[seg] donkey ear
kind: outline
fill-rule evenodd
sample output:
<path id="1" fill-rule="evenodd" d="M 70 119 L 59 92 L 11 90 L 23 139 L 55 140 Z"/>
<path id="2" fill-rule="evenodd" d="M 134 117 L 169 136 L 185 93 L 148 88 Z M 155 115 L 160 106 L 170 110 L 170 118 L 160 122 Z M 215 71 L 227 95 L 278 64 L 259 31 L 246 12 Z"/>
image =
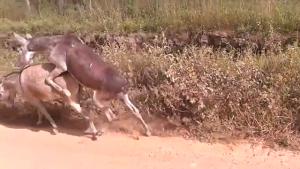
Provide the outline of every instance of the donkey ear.
<path id="1" fill-rule="evenodd" d="M 32 39 L 32 35 L 28 33 L 27 32 L 25 38 L 28 39 Z"/>
<path id="2" fill-rule="evenodd" d="M 25 38 L 18 34 L 14 32 L 13 33 L 13 34 L 16 40 L 23 45 L 24 45 L 28 42 L 27 41 Z"/>

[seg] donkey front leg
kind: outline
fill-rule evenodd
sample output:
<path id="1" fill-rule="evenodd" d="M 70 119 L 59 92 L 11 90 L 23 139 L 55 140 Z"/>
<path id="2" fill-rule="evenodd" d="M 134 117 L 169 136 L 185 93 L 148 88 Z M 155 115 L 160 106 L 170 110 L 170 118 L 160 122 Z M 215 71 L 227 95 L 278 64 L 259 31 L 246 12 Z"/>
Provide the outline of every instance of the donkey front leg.
<path id="1" fill-rule="evenodd" d="M 94 124 L 94 114 L 93 116 L 92 111 L 89 115 L 89 116 L 84 115 L 84 112 L 83 114 L 82 109 L 80 105 L 77 101 L 74 101 L 77 99 L 73 98 L 75 100 L 73 100 L 69 98 L 67 99 L 69 100 L 67 100 L 69 104 L 75 111 L 77 113 L 83 117 L 84 117 L 84 119 L 88 121 L 89 125 L 89 128 L 85 130 L 85 133 L 88 134 L 92 134 L 93 137 L 96 137 L 97 134 L 101 134 L 101 132 L 99 133 L 96 128 Z"/>
<path id="2" fill-rule="evenodd" d="M 130 100 L 127 93 L 126 94 L 122 93 L 121 94 L 120 92 L 119 97 L 132 112 L 134 116 L 135 115 L 138 118 L 143 125 L 145 129 L 146 133 L 147 136 L 151 136 L 151 132 L 150 129 L 144 120 L 139 111 L 133 104 Z"/>
<path id="3" fill-rule="evenodd" d="M 56 67 L 53 71 L 52 70 L 46 79 L 46 83 L 55 89 L 55 90 L 69 98 L 71 95 L 70 91 L 66 89 L 63 88 L 54 82 L 53 79 L 54 79 L 60 75 L 62 73 L 66 71 L 67 70 L 64 70 L 60 68 Z"/>
<path id="4" fill-rule="evenodd" d="M 41 113 L 50 123 L 51 124 L 53 133 L 56 134 L 58 133 L 57 128 L 57 126 L 55 122 L 46 109 L 42 104 L 40 101 L 36 100 L 31 100 L 31 102 L 30 103 L 36 107 L 38 108 L 39 113 Z M 41 118 L 40 114 L 39 117 L 40 118 Z"/>

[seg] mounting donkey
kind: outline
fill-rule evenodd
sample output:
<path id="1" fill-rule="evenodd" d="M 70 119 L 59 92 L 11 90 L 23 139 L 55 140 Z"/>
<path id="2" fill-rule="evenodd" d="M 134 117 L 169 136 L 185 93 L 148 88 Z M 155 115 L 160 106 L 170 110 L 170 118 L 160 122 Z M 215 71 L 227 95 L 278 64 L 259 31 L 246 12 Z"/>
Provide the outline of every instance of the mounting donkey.
<path id="1" fill-rule="evenodd" d="M 71 93 L 67 89 L 63 88 L 54 82 L 53 79 L 58 76 L 62 73 L 67 71 L 65 50 L 56 45 L 63 40 L 65 43 L 74 44 L 78 43 L 83 45 L 83 41 L 76 36 L 71 34 L 67 34 L 67 36 L 63 35 L 47 36 L 36 37 L 32 38 L 28 33 L 26 37 L 19 36 L 19 34 L 13 33 L 15 39 L 20 45 L 19 51 L 20 55 L 19 64 L 21 68 L 31 63 L 33 58 L 34 54 L 38 53 L 42 53 L 46 56 L 48 61 L 56 66 L 50 73 L 46 78 L 46 83 L 65 96 L 70 97 Z"/>
<path id="2" fill-rule="evenodd" d="M 151 132 L 148 126 L 143 119 L 137 108 L 133 104 L 130 100 L 128 96 L 128 85 L 127 80 L 122 77 L 112 66 L 104 62 L 101 57 L 94 53 L 92 49 L 82 43 L 79 39 L 72 35 L 67 34 L 62 36 L 58 42 L 56 42 L 50 53 L 48 60 L 56 65 L 56 67 L 49 75 L 46 79 L 47 83 L 51 83 L 49 79 L 54 78 L 58 76 L 62 73 L 66 71 L 75 79 L 81 84 L 94 90 L 93 99 L 96 105 L 101 108 L 105 109 L 105 114 L 112 111 L 109 107 L 110 103 L 113 99 L 119 99 L 125 103 L 125 104 L 142 123 L 146 131 L 146 135 L 150 136 Z M 18 41 L 22 41 L 23 47 L 22 57 L 28 56 L 28 52 L 32 51 L 29 44 L 33 43 L 22 37 L 16 34 L 14 34 Z M 70 97 L 71 93 L 66 93 L 67 89 L 60 88 L 54 87 L 57 91 L 63 91 L 66 97 Z M 51 86 L 58 85 L 53 82 Z"/>

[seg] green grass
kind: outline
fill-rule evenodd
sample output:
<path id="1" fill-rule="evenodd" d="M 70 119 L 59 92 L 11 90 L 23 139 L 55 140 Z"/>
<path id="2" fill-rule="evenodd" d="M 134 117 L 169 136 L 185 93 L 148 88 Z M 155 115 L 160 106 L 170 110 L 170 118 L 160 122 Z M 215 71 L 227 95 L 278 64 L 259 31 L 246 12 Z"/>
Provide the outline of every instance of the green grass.
<path id="1" fill-rule="evenodd" d="M 116 32 L 157 31 L 164 29 L 168 29 L 179 30 L 184 29 L 207 30 L 223 30 L 248 31 L 268 31 L 272 29 L 279 32 L 286 32 L 298 30 L 300 23 L 300 2 L 296 0 L 283 1 L 275 0 L 193 0 L 118 0 L 94 0 L 93 11 L 82 9 L 80 13 L 73 5 L 68 5 L 64 15 L 59 15 L 54 4 L 43 1 L 39 8 L 39 14 L 33 10 L 32 14 L 28 14 L 24 6 L 23 1 L 17 0 L 0 0 L 0 16 L 1 20 L 0 31 L 3 32 L 15 31 L 22 32 L 30 32 L 34 33 L 39 32 L 56 33 L 68 31 L 89 32 Z"/>

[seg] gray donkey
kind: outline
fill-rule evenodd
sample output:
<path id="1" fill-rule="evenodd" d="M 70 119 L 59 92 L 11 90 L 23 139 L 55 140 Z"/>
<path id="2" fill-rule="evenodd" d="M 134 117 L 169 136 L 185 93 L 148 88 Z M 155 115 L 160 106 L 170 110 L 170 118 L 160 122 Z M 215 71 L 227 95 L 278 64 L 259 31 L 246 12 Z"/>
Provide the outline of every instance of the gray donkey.
<path id="1" fill-rule="evenodd" d="M 49 75 L 46 80 L 49 84 L 49 77 L 53 78 L 57 76 L 63 72 L 68 71 L 72 76 L 75 79 L 81 84 L 94 90 L 94 94 L 93 99 L 97 106 L 105 109 L 105 115 L 112 111 L 110 110 L 109 105 L 112 99 L 118 98 L 125 103 L 125 104 L 142 123 L 146 131 L 146 135 L 151 135 L 151 132 L 148 126 L 143 119 L 139 111 L 132 103 L 129 99 L 127 92 L 128 92 L 127 85 L 128 87 L 127 81 L 110 65 L 109 65 L 102 60 L 101 57 L 94 53 L 92 49 L 85 45 L 75 37 L 69 34 L 67 34 L 59 38 L 59 42 L 56 42 L 48 58 L 49 62 L 55 63 L 56 67 Z M 28 52 L 32 51 L 29 44 L 28 40 L 22 37 L 17 38 L 16 33 L 15 35 L 16 39 L 19 39 L 19 41 L 24 41 L 23 43 L 26 48 L 24 50 L 24 56 L 28 55 Z M 69 97 L 71 93 L 64 92 L 65 96 Z M 61 91 L 62 88 L 55 87 L 56 90 Z M 51 86 L 55 86 L 54 81 Z M 64 91 L 68 91 L 66 88 Z M 38 46 L 37 44 L 34 46 Z"/>
<path id="2" fill-rule="evenodd" d="M 49 114 L 46 109 L 41 102 L 58 101 L 62 101 L 68 105 L 78 113 L 84 117 L 89 123 L 89 128 L 84 132 L 93 134 L 95 136 L 97 132 L 93 122 L 93 113 L 88 116 L 83 114 L 79 103 L 80 91 L 80 86 L 77 81 L 73 78 L 67 73 L 62 74 L 54 79 L 55 82 L 71 91 L 71 97 L 64 97 L 59 94 L 48 85 L 46 84 L 44 80 L 55 67 L 55 65 L 48 63 L 43 63 L 45 64 L 40 64 L 29 66 L 20 71 L 10 73 L 3 77 L 2 78 L 0 86 L 0 101 L 6 103 L 6 105 L 13 105 L 16 95 L 18 94 L 27 102 L 35 106 L 38 110 L 38 118 L 37 125 L 41 124 L 43 115 L 49 121 L 52 126 L 54 133 L 57 133 L 57 126 L 55 122 Z"/>
<path id="3" fill-rule="evenodd" d="M 19 34 L 13 33 L 15 39 L 20 45 L 20 56 L 19 63 L 21 67 L 23 67 L 31 63 L 33 56 L 37 53 L 41 53 L 45 55 L 48 61 L 56 66 L 45 79 L 48 85 L 49 85 L 62 94 L 70 98 L 71 94 L 66 88 L 63 88 L 54 82 L 53 79 L 58 76 L 63 72 L 67 71 L 65 50 L 56 45 L 63 40 L 71 45 L 76 43 L 83 44 L 83 41 L 74 35 L 68 33 L 67 36 L 62 35 L 48 36 L 44 36 L 36 37 L 32 38 L 29 34 L 25 37 L 23 37 Z"/>
<path id="4" fill-rule="evenodd" d="M 70 45 L 70 43 L 66 35 L 66 40 L 62 40 L 57 46 L 59 48 L 66 51 L 66 63 L 68 72 L 80 83 L 85 86 L 94 90 L 93 98 L 97 106 L 105 109 L 105 111 L 110 111 L 109 106 L 112 99 L 119 99 L 125 103 L 125 104 L 133 113 L 140 121 L 143 125 L 146 131 L 146 135 L 150 136 L 151 134 L 150 129 L 143 119 L 137 108 L 133 104 L 130 100 L 128 96 L 128 83 L 126 79 L 120 75 L 120 73 L 116 71 L 114 67 L 103 61 L 102 57 L 98 56 L 93 50 L 93 49 L 85 45 L 78 43 Z"/>

